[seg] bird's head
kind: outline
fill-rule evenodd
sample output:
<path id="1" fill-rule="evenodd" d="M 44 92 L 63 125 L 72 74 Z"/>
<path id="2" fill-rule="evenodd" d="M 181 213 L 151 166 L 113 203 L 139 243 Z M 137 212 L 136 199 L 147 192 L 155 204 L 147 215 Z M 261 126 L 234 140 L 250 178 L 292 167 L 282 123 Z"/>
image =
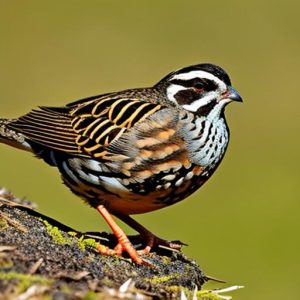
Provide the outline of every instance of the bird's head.
<path id="1" fill-rule="evenodd" d="M 168 100 L 184 108 L 186 110 L 201 115 L 207 114 L 215 108 L 219 108 L 220 112 L 229 102 L 236 101 L 242 102 L 241 97 L 236 90 L 232 87 L 230 79 L 227 73 L 219 66 L 212 64 L 205 63 L 183 68 L 169 74 L 160 81 L 156 86 L 157 87 L 164 90 L 167 96 Z"/>

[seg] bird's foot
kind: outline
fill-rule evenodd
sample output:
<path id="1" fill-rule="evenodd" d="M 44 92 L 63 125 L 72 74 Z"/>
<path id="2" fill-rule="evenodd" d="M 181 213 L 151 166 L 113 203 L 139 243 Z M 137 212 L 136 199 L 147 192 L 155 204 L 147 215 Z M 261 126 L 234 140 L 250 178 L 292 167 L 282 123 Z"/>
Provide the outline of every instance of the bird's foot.
<path id="1" fill-rule="evenodd" d="M 98 252 L 99 252 L 104 255 L 116 255 L 121 256 L 125 251 L 129 256 L 134 263 L 141 265 L 149 265 L 149 263 L 141 258 L 140 255 L 129 240 L 127 236 L 124 232 L 117 224 L 112 217 L 105 207 L 102 205 L 98 205 L 97 209 L 101 214 L 107 222 L 111 228 L 114 234 L 118 241 L 118 243 L 114 249 L 111 249 L 106 247 L 100 244 L 97 248 Z"/>
<path id="2" fill-rule="evenodd" d="M 177 251 L 181 251 L 182 246 L 187 244 L 185 244 L 179 241 L 171 241 L 162 239 L 156 236 L 150 232 L 149 231 L 145 233 L 140 235 L 140 238 L 142 241 L 146 241 L 146 246 L 144 249 L 137 251 L 139 255 L 144 255 L 149 254 L 152 248 L 155 247 L 167 248 L 168 249 L 175 252 Z"/>
<path id="3" fill-rule="evenodd" d="M 151 232 L 136 221 L 129 216 L 127 215 L 117 214 L 118 218 L 119 218 L 128 225 L 133 228 L 138 232 L 140 233 L 139 238 L 140 242 L 146 247 L 142 250 L 137 251 L 141 255 L 149 254 L 152 248 L 159 247 L 171 250 L 172 251 L 180 251 L 183 245 L 187 245 L 179 241 L 171 241 L 162 239 L 158 237 Z"/>
<path id="4" fill-rule="evenodd" d="M 115 255 L 118 256 L 122 256 L 123 252 L 125 252 L 129 255 L 133 262 L 134 262 L 140 265 L 147 265 L 147 262 L 143 260 L 140 256 L 140 255 L 129 240 L 125 234 L 125 236 L 118 240 L 118 243 L 113 250 L 105 246 L 99 244 L 97 247 L 97 251 L 102 254 L 105 255 L 111 256 Z"/>
<path id="5" fill-rule="evenodd" d="M 110 249 L 101 245 L 96 249 L 104 255 L 116 255 L 121 256 L 125 252 L 129 255 L 132 261 L 140 265 L 144 265 L 151 266 L 151 264 L 140 256 L 149 254 L 152 248 L 156 246 L 160 246 L 169 249 L 173 251 L 180 251 L 182 245 L 185 245 L 178 241 L 173 242 L 171 241 L 164 240 L 156 236 L 148 230 L 127 215 L 117 215 L 119 218 L 139 232 L 140 232 L 140 238 L 142 242 L 146 242 L 145 244 L 146 246 L 143 250 L 137 251 L 124 232 L 118 225 L 114 220 L 111 215 L 108 211 L 103 205 L 96 206 L 96 208 L 107 222 L 111 228 L 114 234 L 118 241 L 117 245 L 114 249 Z"/>

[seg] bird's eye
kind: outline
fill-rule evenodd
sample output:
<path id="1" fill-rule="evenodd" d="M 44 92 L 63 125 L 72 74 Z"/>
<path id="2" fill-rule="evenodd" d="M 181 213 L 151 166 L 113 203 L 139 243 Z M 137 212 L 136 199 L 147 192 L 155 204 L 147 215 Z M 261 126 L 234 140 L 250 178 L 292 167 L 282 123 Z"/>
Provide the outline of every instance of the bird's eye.
<path id="1" fill-rule="evenodd" d="M 204 87 L 203 84 L 199 83 L 198 83 L 194 85 L 194 90 L 195 88 L 196 92 L 200 93 L 204 91 Z"/>

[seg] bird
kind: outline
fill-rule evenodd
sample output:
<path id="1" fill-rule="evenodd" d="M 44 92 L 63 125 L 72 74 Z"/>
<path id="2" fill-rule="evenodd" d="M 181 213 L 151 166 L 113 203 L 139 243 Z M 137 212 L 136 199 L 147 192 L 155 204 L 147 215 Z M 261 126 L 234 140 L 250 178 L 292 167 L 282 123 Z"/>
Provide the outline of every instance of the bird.
<path id="1" fill-rule="evenodd" d="M 177 248 L 178 244 L 160 238 L 133 219 L 131 215 L 151 212 L 174 204 L 186 198 L 200 188 L 213 174 L 224 157 L 229 141 L 229 130 L 225 117 L 225 107 L 232 101 L 243 102 L 240 94 L 233 88 L 229 76 L 223 68 L 211 63 L 202 63 L 179 69 L 168 74 L 152 87 L 128 89 L 94 96 L 74 101 L 64 106 L 58 107 L 41 106 L 16 119 L 0 119 L 0 142 L 32 153 L 49 165 L 57 168 L 65 185 L 74 193 L 98 211 L 109 225 L 117 240 L 117 245 L 112 249 L 99 245 L 98 252 L 108 255 L 118 255 L 127 254 L 135 264 L 147 264 L 143 256 L 148 254 L 154 246 L 163 245 Z M 116 222 L 114 216 L 123 221 L 139 233 L 145 248 L 137 251 L 123 230 Z"/>

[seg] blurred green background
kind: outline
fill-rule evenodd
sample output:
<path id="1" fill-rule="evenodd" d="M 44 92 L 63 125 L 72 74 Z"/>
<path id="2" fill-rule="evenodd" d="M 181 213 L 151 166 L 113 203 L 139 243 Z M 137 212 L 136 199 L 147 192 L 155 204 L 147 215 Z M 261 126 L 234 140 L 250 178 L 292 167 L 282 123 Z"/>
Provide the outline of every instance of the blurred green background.
<path id="1" fill-rule="evenodd" d="M 232 293 L 236 299 L 298 299 L 300 282 L 299 269 L 299 217 L 300 201 L 299 182 L 300 126 L 299 71 L 300 67 L 299 12 L 299 1 L 171 1 L 95 1 L 34 1 L 0 0 L 0 99 L 2 117 L 18 117 L 38 105 L 60 106 L 70 101 L 91 95 L 133 87 L 140 87 L 154 84 L 171 71 L 184 66 L 204 62 L 212 62 L 223 66 L 229 73 L 236 88 L 244 98 L 244 104 L 231 104 L 227 109 L 227 118 L 231 131 L 231 141 L 226 157 L 217 172 L 205 186 L 188 199 L 172 207 L 135 218 L 161 237 L 181 240 L 189 244 L 183 251 L 198 261 L 207 274 L 227 280 L 226 286 L 235 284 L 246 285 L 245 289 Z M 24 152 L 0 144 L 0 185 L 9 188 L 18 196 L 24 196 L 37 203 L 40 211 L 80 230 L 109 230 L 98 214 L 69 192 L 62 184 L 56 170 Z"/>

